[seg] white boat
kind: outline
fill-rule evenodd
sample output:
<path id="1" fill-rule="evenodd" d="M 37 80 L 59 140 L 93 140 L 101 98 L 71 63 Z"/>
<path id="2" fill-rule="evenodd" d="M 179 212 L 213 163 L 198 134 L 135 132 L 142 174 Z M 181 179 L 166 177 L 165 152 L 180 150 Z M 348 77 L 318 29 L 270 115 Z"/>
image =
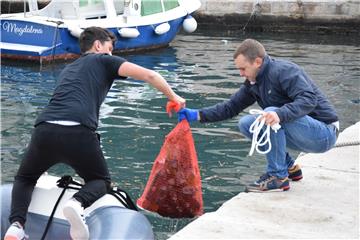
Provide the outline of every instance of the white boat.
<path id="1" fill-rule="evenodd" d="M 129 51 L 156 48 L 167 46 L 175 37 L 181 27 L 187 32 L 194 32 L 197 27 L 197 21 L 190 15 L 201 6 L 200 0 L 52 0 L 43 9 L 38 9 L 37 0 L 28 0 L 29 11 L 21 13 L 1 14 L 0 18 L 1 38 L 0 46 L 2 59 L 14 59 L 35 60 L 40 62 L 61 59 L 77 58 L 80 53 L 78 38 L 85 27 L 96 26 L 106 28 L 113 32 L 118 39 L 114 47 L 115 52 L 120 51 Z"/>
<path id="2" fill-rule="evenodd" d="M 125 192 L 119 191 L 113 191 L 113 194 L 107 194 L 98 200 L 88 208 L 85 209 L 85 219 L 89 229 L 90 239 L 122 239 L 126 240 L 139 239 L 149 240 L 154 239 L 152 227 L 146 217 L 142 214 L 134 209 L 135 208 Z M 46 239 L 50 240 L 59 239 L 71 239 L 70 234 L 70 226 L 62 214 L 62 209 L 67 200 L 71 198 L 79 186 L 72 184 L 68 185 L 70 188 L 59 187 L 57 182 L 60 178 L 48 175 L 42 175 L 38 181 L 33 193 L 31 202 L 27 216 L 27 221 L 25 227 L 30 239 Z M 1 185 L 1 238 L 2 240 L 9 225 L 8 219 L 10 211 L 12 184 Z M 68 178 L 62 178 L 61 186 L 65 186 Z"/>

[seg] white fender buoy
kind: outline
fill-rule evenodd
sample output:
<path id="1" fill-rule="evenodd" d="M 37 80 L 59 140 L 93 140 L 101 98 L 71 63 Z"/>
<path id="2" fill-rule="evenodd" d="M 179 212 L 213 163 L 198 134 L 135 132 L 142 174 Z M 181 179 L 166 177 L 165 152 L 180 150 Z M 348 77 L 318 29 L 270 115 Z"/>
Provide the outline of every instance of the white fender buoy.
<path id="1" fill-rule="evenodd" d="M 71 35 L 77 38 L 79 38 L 81 34 L 83 31 L 84 30 L 80 28 L 80 27 L 72 25 L 68 25 L 68 29 Z"/>
<path id="2" fill-rule="evenodd" d="M 186 32 L 190 33 L 194 32 L 197 28 L 197 21 L 190 15 L 189 14 L 183 22 L 183 28 Z"/>
<path id="3" fill-rule="evenodd" d="M 121 37 L 130 38 L 135 38 L 139 36 L 140 34 L 140 32 L 135 28 L 122 28 L 118 30 L 118 34 L 119 33 Z"/>
<path id="4" fill-rule="evenodd" d="M 155 28 L 154 30 L 156 34 L 161 35 L 169 31 L 170 29 L 170 25 L 166 22 L 167 23 L 163 23 L 161 24 L 156 27 Z"/>

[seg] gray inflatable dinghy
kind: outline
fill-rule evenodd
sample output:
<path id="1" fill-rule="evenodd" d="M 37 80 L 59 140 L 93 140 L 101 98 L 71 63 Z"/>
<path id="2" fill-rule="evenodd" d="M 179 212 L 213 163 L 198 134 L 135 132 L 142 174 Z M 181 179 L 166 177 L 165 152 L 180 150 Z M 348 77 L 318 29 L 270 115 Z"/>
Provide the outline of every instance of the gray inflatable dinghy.
<path id="1" fill-rule="evenodd" d="M 98 200 L 85 210 L 85 219 L 89 229 L 90 239 L 132 239 L 143 239 L 150 240 L 154 239 L 153 229 L 145 216 L 139 212 L 130 208 L 134 208 L 127 200 L 125 192 L 117 191 L 118 195 L 114 194 L 107 194 Z M 46 239 L 50 240 L 59 239 L 71 239 L 69 232 L 71 227 L 62 214 L 62 209 L 67 200 L 77 191 L 76 186 L 64 189 L 58 186 L 59 177 L 47 175 L 42 175 L 38 181 L 33 193 L 32 198 L 27 217 L 27 221 L 25 226 L 26 232 L 29 236 L 29 239 Z M 9 225 L 8 218 L 10 212 L 12 184 L 6 184 L 1 186 L 1 238 L 2 240 Z M 53 207 L 58 204 L 56 208 Z"/>

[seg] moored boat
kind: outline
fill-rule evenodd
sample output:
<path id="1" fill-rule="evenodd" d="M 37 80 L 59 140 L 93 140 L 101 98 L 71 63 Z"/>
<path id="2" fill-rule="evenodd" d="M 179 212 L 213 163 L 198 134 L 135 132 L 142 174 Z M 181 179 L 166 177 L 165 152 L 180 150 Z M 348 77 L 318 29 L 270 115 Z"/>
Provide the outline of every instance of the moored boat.
<path id="1" fill-rule="evenodd" d="M 29 11 L 22 13 L 1 14 L 0 18 L 1 38 L 0 46 L 2 59 L 14 59 L 33 60 L 42 62 L 63 59 L 76 58 L 80 53 L 78 38 L 84 28 L 92 26 L 107 28 L 116 35 L 117 41 L 114 47 L 115 52 L 131 51 L 163 47 L 168 45 L 175 37 L 181 27 L 187 32 L 192 32 L 196 30 L 197 24 L 191 14 L 199 8 L 201 4 L 199 0 L 64 0 L 52 0 L 43 9 L 38 9 L 36 0 L 28 0 Z"/>

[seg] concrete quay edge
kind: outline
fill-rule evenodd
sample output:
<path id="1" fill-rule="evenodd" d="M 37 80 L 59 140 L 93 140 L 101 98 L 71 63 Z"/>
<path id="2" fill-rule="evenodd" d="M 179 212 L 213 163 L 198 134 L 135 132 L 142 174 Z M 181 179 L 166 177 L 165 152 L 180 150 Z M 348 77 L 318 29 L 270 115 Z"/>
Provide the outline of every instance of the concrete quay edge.
<path id="1" fill-rule="evenodd" d="M 286 192 L 258 193 L 240 193 L 225 203 L 215 212 L 206 213 L 189 224 L 168 239 L 170 240 L 185 239 L 236 239 L 259 238 L 263 239 L 274 238 L 282 238 L 291 239 L 295 238 L 342 239 L 359 239 L 359 161 L 360 121 L 341 132 L 337 141 L 337 146 L 325 153 L 317 154 L 306 154 L 299 156 L 296 162 L 302 166 L 304 178 L 298 182 L 291 182 L 291 189 Z"/>

